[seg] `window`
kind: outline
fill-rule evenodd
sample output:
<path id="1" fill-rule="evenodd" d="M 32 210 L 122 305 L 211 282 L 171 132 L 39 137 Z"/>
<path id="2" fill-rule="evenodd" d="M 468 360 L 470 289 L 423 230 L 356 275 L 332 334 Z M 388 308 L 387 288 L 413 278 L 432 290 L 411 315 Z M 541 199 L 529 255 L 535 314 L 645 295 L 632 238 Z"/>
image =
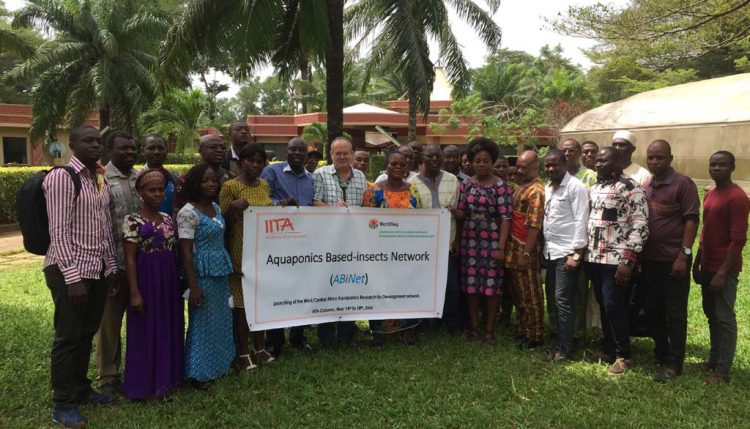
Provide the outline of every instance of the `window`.
<path id="1" fill-rule="evenodd" d="M 9 163 L 28 164 L 27 149 L 27 140 L 23 137 L 3 137 L 3 155 L 4 163 L 8 164 Z"/>

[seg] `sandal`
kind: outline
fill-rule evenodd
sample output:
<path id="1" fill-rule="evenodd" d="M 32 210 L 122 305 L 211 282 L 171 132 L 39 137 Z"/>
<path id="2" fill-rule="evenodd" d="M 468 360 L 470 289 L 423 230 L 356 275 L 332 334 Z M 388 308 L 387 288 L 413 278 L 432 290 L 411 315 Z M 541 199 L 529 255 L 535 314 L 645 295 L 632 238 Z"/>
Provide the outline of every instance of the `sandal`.
<path id="1" fill-rule="evenodd" d="M 478 342 L 479 340 L 480 342 L 480 336 L 478 332 L 479 331 L 474 330 L 469 333 L 468 338 L 469 340 Z"/>
<path id="2" fill-rule="evenodd" d="M 275 359 L 265 348 L 257 351 L 253 347 L 253 353 L 255 357 L 259 364 L 267 364 L 273 362 Z"/>
<path id="3" fill-rule="evenodd" d="M 252 360 L 250 356 L 250 354 L 242 354 L 244 355 L 239 355 L 238 366 L 240 369 L 244 369 L 245 371 L 249 371 L 257 369 L 258 367 Z M 244 368 L 242 368 L 243 363 L 242 365 L 241 361 L 246 359 L 247 365 L 246 364 Z"/>
<path id="4" fill-rule="evenodd" d="M 495 345 L 496 343 L 496 338 L 494 334 L 495 333 L 488 333 L 484 336 L 483 340 L 484 344 L 491 345 Z"/>

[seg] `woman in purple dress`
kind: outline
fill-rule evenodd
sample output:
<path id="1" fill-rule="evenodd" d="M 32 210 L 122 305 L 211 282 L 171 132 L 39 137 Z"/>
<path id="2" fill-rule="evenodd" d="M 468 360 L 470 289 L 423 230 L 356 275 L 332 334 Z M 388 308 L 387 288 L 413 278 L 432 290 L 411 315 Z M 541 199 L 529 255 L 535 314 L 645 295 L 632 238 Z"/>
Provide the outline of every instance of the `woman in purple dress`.
<path id="1" fill-rule="evenodd" d="M 512 189 L 507 183 L 493 174 L 493 165 L 499 155 L 498 146 L 493 140 L 479 137 L 472 140 L 466 152 L 475 175 L 464 180 L 460 186 L 460 194 L 458 208 L 461 213 L 459 220 L 463 219 L 460 248 L 461 264 L 461 291 L 468 296 L 469 315 L 471 328 L 470 339 L 479 340 L 478 319 L 480 300 L 484 296 L 485 306 L 485 330 L 484 343 L 495 344 L 494 329 L 503 278 L 503 267 L 504 251 L 511 225 L 512 203 Z"/>
<path id="2" fill-rule="evenodd" d="M 175 244 L 175 229 L 170 215 L 157 211 L 164 199 L 168 173 L 161 169 L 143 171 L 136 180 L 136 189 L 142 201 L 141 211 L 126 216 L 123 225 L 123 248 L 126 259 L 127 274 L 130 292 L 130 305 L 127 312 L 127 338 L 124 377 L 124 395 L 134 400 L 143 400 L 151 398 L 167 398 L 172 390 L 181 383 L 183 371 L 184 353 L 183 337 L 184 333 L 184 311 L 179 284 Z"/>

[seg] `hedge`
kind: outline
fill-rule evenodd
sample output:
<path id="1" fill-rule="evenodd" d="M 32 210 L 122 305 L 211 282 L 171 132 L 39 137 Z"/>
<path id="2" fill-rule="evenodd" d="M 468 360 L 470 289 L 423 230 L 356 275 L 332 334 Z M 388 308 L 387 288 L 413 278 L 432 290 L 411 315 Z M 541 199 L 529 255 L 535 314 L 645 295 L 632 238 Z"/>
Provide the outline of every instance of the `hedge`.
<path id="1" fill-rule="evenodd" d="M 15 205 L 16 199 L 16 193 L 23 183 L 36 172 L 49 169 L 51 167 L 45 166 L 40 167 L 6 167 L 0 168 L 0 224 L 17 222 Z M 192 164 L 173 164 L 164 166 L 170 171 L 178 175 L 183 173 L 193 166 Z"/>

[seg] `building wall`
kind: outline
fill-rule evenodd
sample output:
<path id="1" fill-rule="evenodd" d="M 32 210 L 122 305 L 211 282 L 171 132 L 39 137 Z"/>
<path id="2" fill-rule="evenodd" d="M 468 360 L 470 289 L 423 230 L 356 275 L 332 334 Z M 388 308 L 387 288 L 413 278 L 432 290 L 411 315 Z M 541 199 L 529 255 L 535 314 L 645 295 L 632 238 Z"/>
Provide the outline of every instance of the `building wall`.
<path id="1" fill-rule="evenodd" d="M 695 179 L 702 180 L 710 180 L 708 173 L 708 160 L 711 154 L 719 150 L 728 150 L 736 156 L 736 169 L 732 177 L 739 181 L 750 181 L 750 122 L 735 123 L 672 127 L 664 127 L 629 129 L 637 138 L 636 151 L 633 157 L 634 162 L 641 164 L 645 167 L 645 157 L 648 144 L 657 139 L 664 139 L 671 144 L 674 158 L 673 165 L 675 169 Z M 594 140 L 601 147 L 610 145 L 612 136 L 616 130 L 600 130 L 596 131 L 581 131 L 560 133 L 560 141 L 571 137 L 581 142 L 588 140 Z"/>

